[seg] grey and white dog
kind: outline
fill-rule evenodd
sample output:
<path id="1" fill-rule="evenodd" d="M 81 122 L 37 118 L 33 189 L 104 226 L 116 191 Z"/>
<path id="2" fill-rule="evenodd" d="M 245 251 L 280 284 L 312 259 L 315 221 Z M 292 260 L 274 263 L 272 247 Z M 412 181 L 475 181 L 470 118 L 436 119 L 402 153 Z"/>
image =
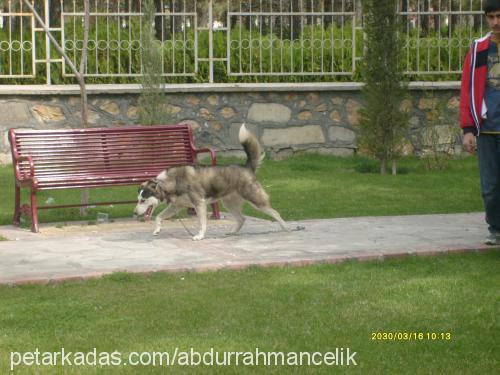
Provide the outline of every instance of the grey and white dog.
<path id="1" fill-rule="evenodd" d="M 155 218 L 155 228 L 153 234 L 158 235 L 161 229 L 162 221 L 171 217 L 183 208 L 195 208 L 200 225 L 199 234 L 193 236 L 193 240 L 202 240 L 205 236 L 207 225 L 207 205 L 221 199 L 225 207 L 235 218 L 237 223 L 232 233 L 237 233 L 244 223 L 245 219 L 241 212 L 242 207 L 245 201 L 249 202 L 252 206 L 275 219 L 285 231 L 290 231 L 277 211 L 270 206 L 269 197 L 262 186 L 257 180 L 255 173 L 262 161 L 264 156 L 260 145 L 254 135 L 251 134 L 243 123 L 239 132 L 239 140 L 242 145 L 247 156 L 246 165 L 210 166 L 184 166 L 171 168 L 160 173 L 155 179 L 144 182 L 139 189 L 138 202 L 134 210 L 135 214 L 150 218 L 156 207 L 163 201 L 169 205 Z"/>

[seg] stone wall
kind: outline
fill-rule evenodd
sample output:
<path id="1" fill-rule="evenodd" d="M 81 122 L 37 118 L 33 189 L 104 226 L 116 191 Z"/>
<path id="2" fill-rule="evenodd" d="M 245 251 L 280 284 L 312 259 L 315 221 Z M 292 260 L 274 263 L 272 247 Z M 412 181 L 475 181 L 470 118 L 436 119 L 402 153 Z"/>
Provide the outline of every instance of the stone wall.
<path id="1" fill-rule="evenodd" d="M 357 151 L 356 136 L 360 119 L 358 110 L 362 104 L 362 95 L 359 86 L 329 90 L 322 86 L 320 90 L 282 87 L 275 91 L 268 88 L 241 90 L 216 89 L 212 92 L 196 91 L 188 92 L 167 90 L 164 107 L 169 115 L 168 123 L 188 122 L 194 130 L 196 145 L 214 147 L 220 153 L 239 153 L 241 149 L 237 139 L 238 130 L 243 121 L 256 134 L 267 151 L 275 158 L 282 158 L 296 152 L 314 152 L 337 155 L 351 155 Z M 32 95 L 26 90 L 17 95 L 15 90 L 0 92 L 0 130 L 2 137 L 0 148 L 0 163 L 4 164 L 10 162 L 10 151 L 7 135 L 8 128 L 52 129 L 78 127 L 81 121 L 80 102 L 77 92 L 61 94 L 51 91 L 42 95 Z M 458 89 L 454 87 L 412 88 L 410 97 L 404 101 L 401 109 L 410 113 L 410 129 L 405 147 L 406 153 L 423 153 L 427 146 L 426 126 L 431 123 L 437 126 L 439 136 L 444 140 L 448 135 L 448 129 L 458 127 Z M 90 91 L 89 100 L 90 108 L 89 121 L 92 127 L 126 126 L 138 124 L 138 111 L 137 104 L 140 90 L 136 89 L 113 94 L 113 90 L 101 87 Z"/>

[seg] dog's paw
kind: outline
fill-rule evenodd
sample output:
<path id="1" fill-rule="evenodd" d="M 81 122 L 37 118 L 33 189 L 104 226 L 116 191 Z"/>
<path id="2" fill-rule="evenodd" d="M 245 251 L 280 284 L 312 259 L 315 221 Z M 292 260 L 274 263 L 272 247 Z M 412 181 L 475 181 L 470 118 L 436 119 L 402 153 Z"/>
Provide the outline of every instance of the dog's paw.
<path id="1" fill-rule="evenodd" d="M 198 241 L 203 239 L 204 237 L 204 235 L 199 234 L 192 237 L 193 242 L 194 241 Z"/>
<path id="2" fill-rule="evenodd" d="M 158 236 L 160 232 L 160 229 L 155 229 L 153 233 L 153 236 Z"/>

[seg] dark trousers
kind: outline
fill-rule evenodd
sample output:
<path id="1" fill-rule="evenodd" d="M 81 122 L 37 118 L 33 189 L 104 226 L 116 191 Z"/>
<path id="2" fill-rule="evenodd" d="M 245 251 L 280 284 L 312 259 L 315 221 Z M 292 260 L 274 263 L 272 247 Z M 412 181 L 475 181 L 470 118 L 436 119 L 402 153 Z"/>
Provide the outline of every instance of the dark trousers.
<path id="1" fill-rule="evenodd" d="M 486 222 L 488 223 L 490 232 L 500 234 L 500 135 L 492 135 L 482 134 L 477 139 L 477 147 L 481 185 L 481 190 L 486 212 Z"/>

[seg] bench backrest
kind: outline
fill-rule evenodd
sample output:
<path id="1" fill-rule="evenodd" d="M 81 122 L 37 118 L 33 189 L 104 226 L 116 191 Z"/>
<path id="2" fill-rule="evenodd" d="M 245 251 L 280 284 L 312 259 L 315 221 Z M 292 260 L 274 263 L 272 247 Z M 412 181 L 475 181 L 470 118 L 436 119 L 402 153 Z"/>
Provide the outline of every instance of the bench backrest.
<path id="1" fill-rule="evenodd" d="M 52 130 L 10 130 L 9 135 L 14 163 L 21 157 L 31 156 L 35 167 L 35 174 L 38 179 L 50 176 L 59 176 L 80 174 L 85 175 L 141 173 L 154 175 L 169 167 L 189 164 L 193 164 L 196 159 L 193 143 L 191 128 L 187 125 L 177 125 L 145 126 Z M 28 161 L 23 161 L 19 163 L 19 176 L 30 176 L 30 167 Z"/>

